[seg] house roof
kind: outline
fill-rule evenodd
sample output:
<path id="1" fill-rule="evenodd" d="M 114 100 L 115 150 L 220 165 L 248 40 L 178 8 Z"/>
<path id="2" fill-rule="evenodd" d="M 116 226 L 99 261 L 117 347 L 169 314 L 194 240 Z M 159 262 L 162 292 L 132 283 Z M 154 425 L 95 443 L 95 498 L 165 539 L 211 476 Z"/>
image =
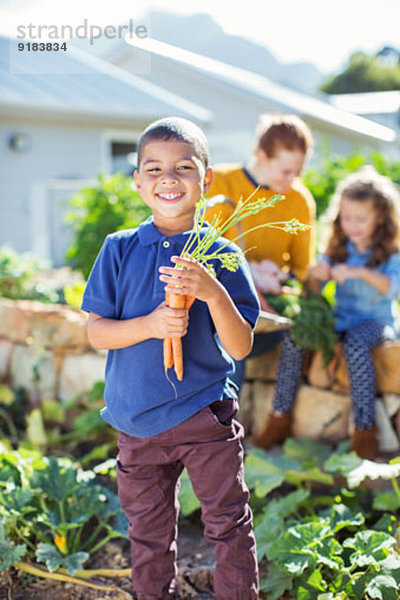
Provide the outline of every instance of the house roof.
<path id="1" fill-rule="evenodd" d="M 127 35 L 124 42 L 137 50 L 139 46 L 143 50 L 179 64 L 184 64 L 186 68 L 205 74 L 210 78 L 227 83 L 231 87 L 246 93 L 250 96 L 267 99 L 284 106 L 285 109 L 321 122 L 372 138 L 387 142 L 393 142 L 396 138 L 396 133 L 391 129 L 375 122 L 333 106 L 329 102 L 303 94 L 276 83 L 266 77 L 226 63 L 162 42 L 149 38 L 142 40 L 132 40 Z M 122 46 L 116 42 L 107 58 L 111 59 L 117 57 L 119 53 L 124 51 Z"/>
<path id="2" fill-rule="evenodd" d="M 10 62 L 10 58 L 20 61 L 21 55 L 13 54 L 18 40 L 0 36 L 0 104 L 3 114 L 39 113 L 83 116 L 87 119 L 96 118 L 106 118 L 108 122 L 149 120 L 171 114 L 186 117 L 205 123 L 211 120 L 213 114 L 204 108 L 105 61 L 69 45 L 67 52 L 60 53 L 55 57 L 56 52 L 27 52 L 23 58 L 25 62 Z M 24 65 L 25 72 L 21 73 L 18 65 Z"/>
<path id="3" fill-rule="evenodd" d="M 330 99 L 332 103 L 339 108 L 359 114 L 388 114 L 400 111 L 400 91 L 395 90 L 393 91 L 386 91 L 362 93 L 342 94 L 331 95 Z"/>

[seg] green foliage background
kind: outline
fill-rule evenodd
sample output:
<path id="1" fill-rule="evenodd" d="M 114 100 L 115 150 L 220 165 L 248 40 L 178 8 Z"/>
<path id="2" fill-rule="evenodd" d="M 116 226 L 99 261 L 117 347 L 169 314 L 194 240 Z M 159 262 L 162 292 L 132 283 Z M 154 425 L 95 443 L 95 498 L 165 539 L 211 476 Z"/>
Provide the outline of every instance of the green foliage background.
<path id="1" fill-rule="evenodd" d="M 71 210 L 66 220 L 72 228 L 73 232 L 72 242 L 66 256 L 67 261 L 72 267 L 81 271 L 86 279 L 89 275 L 94 261 L 106 236 L 114 231 L 136 227 L 150 214 L 150 210 L 144 203 L 135 189 L 131 179 L 121 174 L 117 174 L 110 176 L 99 174 L 95 185 L 85 187 L 76 193 L 71 200 Z"/>
<path id="2" fill-rule="evenodd" d="M 313 195 L 316 202 L 318 218 L 326 211 L 340 181 L 349 174 L 368 164 L 372 165 L 381 174 L 388 177 L 396 184 L 400 186 L 400 162 L 386 157 L 380 153 L 373 153 L 369 155 L 365 155 L 360 152 L 352 154 L 348 156 L 326 156 L 319 165 L 311 168 L 307 170 L 302 178 L 305 185 Z"/>
<path id="3" fill-rule="evenodd" d="M 341 73 L 332 76 L 320 87 L 321 91 L 329 94 L 356 93 L 395 90 L 400 90 L 400 52 L 393 49 L 393 54 L 397 53 L 399 58 L 396 64 L 386 64 L 379 53 L 371 56 L 360 51 L 355 52 L 351 55 L 345 68 Z"/>

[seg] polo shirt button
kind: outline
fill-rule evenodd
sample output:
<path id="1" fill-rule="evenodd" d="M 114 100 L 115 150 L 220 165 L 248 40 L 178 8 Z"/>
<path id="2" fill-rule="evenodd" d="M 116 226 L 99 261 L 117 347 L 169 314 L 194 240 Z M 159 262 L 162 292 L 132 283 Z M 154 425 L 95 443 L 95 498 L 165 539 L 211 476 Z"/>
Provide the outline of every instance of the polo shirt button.
<path id="1" fill-rule="evenodd" d="M 163 243 L 163 247 L 165 248 L 169 248 L 170 244 L 170 242 L 166 240 L 164 240 Z"/>

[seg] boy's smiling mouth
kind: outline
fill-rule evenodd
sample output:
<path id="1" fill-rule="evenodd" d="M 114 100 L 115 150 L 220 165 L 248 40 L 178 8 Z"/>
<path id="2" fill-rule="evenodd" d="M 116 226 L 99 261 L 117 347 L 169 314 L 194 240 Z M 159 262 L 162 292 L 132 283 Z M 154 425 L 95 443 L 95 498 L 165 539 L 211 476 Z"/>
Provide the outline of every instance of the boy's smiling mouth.
<path id="1" fill-rule="evenodd" d="M 172 193 L 164 192 L 160 192 L 156 194 L 156 195 L 163 200 L 171 202 L 180 199 L 184 196 L 184 192 L 170 192 Z"/>

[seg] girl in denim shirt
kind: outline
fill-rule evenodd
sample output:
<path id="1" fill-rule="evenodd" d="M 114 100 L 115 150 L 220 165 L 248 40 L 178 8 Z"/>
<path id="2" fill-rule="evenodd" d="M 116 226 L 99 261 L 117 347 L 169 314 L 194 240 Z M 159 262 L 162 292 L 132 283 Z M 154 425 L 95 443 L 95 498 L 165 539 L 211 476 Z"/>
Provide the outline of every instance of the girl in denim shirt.
<path id="1" fill-rule="evenodd" d="M 308 281 L 311 288 L 320 288 L 323 283 L 331 279 L 336 280 L 335 328 L 341 340 L 349 374 L 355 425 L 355 430 L 352 439 L 352 448 L 361 458 L 374 459 L 378 449 L 374 407 L 375 399 L 375 377 L 371 354 L 371 349 L 387 340 L 394 340 L 398 333 L 397 301 L 400 296 L 400 254 L 399 250 L 400 228 L 399 212 L 400 196 L 392 182 L 379 174 L 372 167 L 366 167 L 344 179 L 339 187 L 335 201 L 339 205 L 326 251 L 321 260 L 309 270 Z M 282 353 L 274 396 L 273 411 L 269 416 L 263 431 L 254 441 L 260 447 L 267 448 L 286 439 L 291 434 L 291 413 L 302 371 L 303 350 L 297 346 L 287 331 L 282 342 Z"/>

